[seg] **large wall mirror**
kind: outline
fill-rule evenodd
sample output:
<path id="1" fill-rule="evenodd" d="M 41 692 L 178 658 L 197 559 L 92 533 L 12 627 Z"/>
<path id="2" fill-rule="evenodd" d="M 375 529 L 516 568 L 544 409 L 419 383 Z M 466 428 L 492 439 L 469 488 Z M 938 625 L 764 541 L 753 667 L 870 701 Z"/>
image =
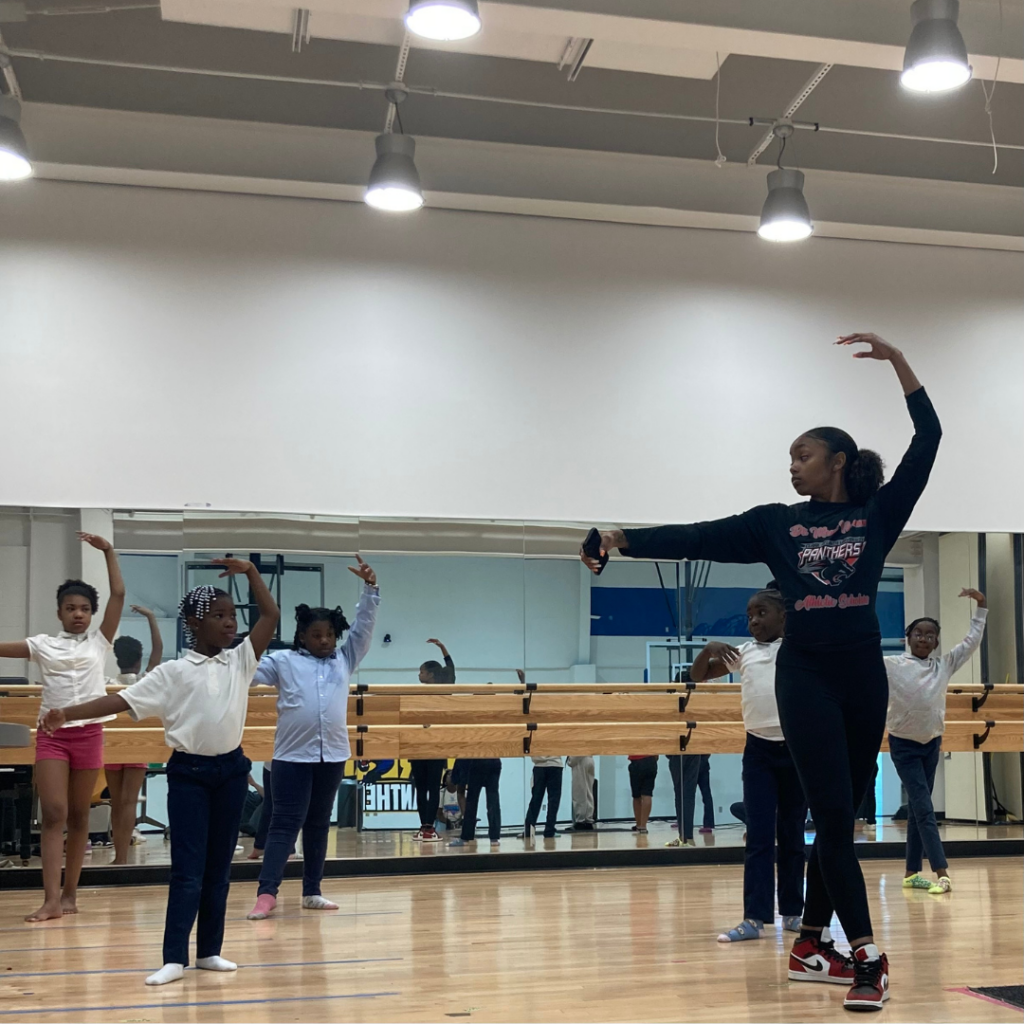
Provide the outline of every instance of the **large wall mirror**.
<path id="1" fill-rule="evenodd" d="M 576 557 L 585 526 L 577 523 L 369 518 L 238 512 L 3 508 L 0 513 L 0 641 L 56 630 L 54 590 L 69 575 L 101 582 L 102 568 L 74 538 L 77 529 L 111 533 L 129 592 L 120 631 L 141 641 L 146 661 L 157 630 L 167 659 L 178 656 L 184 642 L 176 607 L 186 589 L 217 578 L 209 560 L 230 554 L 255 560 L 282 609 L 277 645 L 291 645 L 297 604 L 341 606 L 351 620 L 359 595 L 359 581 L 348 570 L 360 556 L 377 571 L 382 599 L 372 643 L 353 681 L 371 687 L 414 687 L 423 680 L 424 665 L 450 666 L 456 684 L 645 684 L 657 688 L 684 679 L 694 656 L 710 638 L 736 642 L 746 637 L 746 602 L 770 576 L 764 566 L 613 560 L 598 579 L 585 570 Z M 677 832 L 672 758 L 660 757 L 649 834 L 635 833 L 626 758 L 574 754 L 564 768 L 554 838 L 529 842 L 520 838 L 531 797 L 533 763 L 529 757 L 502 758 L 500 775 L 501 845 L 464 851 L 414 841 L 419 819 L 409 762 L 353 758 L 347 766 L 330 843 L 331 859 L 366 863 L 367 859 L 543 853 L 578 855 L 609 850 L 661 851 Z M 957 596 L 965 586 L 987 591 L 990 613 L 985 642 L 954 679 L 954 683 L 1021 682 L 1021 542 L 1009 534 L 915 534 L 903 535 L 890 555 L 877 606 L 887 654 L 903 651 L 905 623 L 924 614 L 940 619 L 944 648 L 958 643 L 968 631 L 972 603 Z M 946 842 L 970 844 L 1024 838 L 1021 752 L 946 751 L 937 776 L 934 797 Z M 695 848 L 743 853 L 741 754 L 707 755 L 695 807 Z M 901 844 L 905 839 L 904 794 L 888 753 L 882 753 L 874 786 L 860 813 L 859 836 L 866 844 Z M 166 788 L 160 763 L 149 766 L 129 868 L 168 864 Z M 14 872 L 21 866 L 18 805 L 31 774 L 7 752 L 0 776 L 0 857 Z M 455 838 L 463 804 L 459 765 L 449 762 L 439 816 Z M 94 844 L 86 867 L 103 868 L 113 857 L 103 838 L 109 823 L 101 784 L 95 796 Z M 0 701 L 39 681 L 32 664 L 0 662 Z M 247 833 L 258 826 L 264 763 L 255 761 Z M 244 633 L 252 615 L 248 591 L 234 587 Z M 249 859 L 254 837 L 243 836 L 238 861 Z M 486 834 L 487 812 L 481 800 L 478 830 Z M 27 866 L 39 868 L 36 835 Z M 541 826 L 547 818 L 547 795 L 539 813 Z M 152 618 L 128 609 L 132 605 L 152 611 Z"/>

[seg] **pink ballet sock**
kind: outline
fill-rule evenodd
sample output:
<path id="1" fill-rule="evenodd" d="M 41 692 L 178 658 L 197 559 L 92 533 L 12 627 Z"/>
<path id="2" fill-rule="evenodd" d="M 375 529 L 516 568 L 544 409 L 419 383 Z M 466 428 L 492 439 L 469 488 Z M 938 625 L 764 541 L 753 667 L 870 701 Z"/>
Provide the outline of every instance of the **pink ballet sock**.
<path id="1" fill-rule="evenodd" d="M 266 919 L 275 908 L 277 902 L 276 897 L 270 894 L 265 893 L 258 896 L 257 900 L 253 909 L 246 917 L 250 920 L 259 920 Z"/>

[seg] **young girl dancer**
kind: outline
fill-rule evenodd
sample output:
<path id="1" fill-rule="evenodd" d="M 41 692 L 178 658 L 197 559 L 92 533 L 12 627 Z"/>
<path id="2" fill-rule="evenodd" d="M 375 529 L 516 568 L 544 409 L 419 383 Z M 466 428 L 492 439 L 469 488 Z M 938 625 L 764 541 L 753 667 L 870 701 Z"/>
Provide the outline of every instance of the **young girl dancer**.
<path id="1" fill-rule="evenodd" d="M 238 966 L 220 956 L 230 873 L 251 764 L 240 747 L 246 718 L 249 689 L 260 657 L 273 637 L 280 612 L 257 569 L 249 561 L 225 557 L 212 563 L 224 567 L 221 577 L 245 574 L 259 610 L 259 619 L 239 646 L 233 647 L 237 632 L 236 608 L 229 594 L 209 584 L 192 589 L 179 606 L 190 648 L 183 658 L 161 664 L 132 686 L 116 694 L 48 713 L 43 727 L 51 733 L 70 721 L 127 711 L 137 721 L 156 715 L 164 722 L 166 744 L 174 750 L 167 767 L 167 803 L 171 837 L 171 874 L 163 944 L 163 968 L 146 978 L 146 985 L 161 985 L 181 979 L 189 960 L 189 938 L 198 913 L 197 968 L 233 972 Z"/>
<path id="2" fill-rule="evenodd" d="M 44 904 L 24 920 L 33 923 L 77 913 L 77 888 L 86 849 L 90 803 L 103 758 L 102 722 L 114 716 L 102 711 L 56 733 L 37 730 L 34 780 L 39 796 L 42 820 L 41 850 L 44 892 Z M 79 533 L 79 539 L 104 553 L 108 570 L 110 594 L 99 631 L 88 632 L 99 606 L 97 590 L 81 580 L 67 580 L 57 590 L 57 613 L 63 629 L 56 637 L 43 634 L 20 642 L 0 643 L 0 657 L 33 660 L 39 667 L 42 678 L 41 721 L 53 709 L 106 694 L 104 665 L 119 623 L 126 593 L 117 558 L 110 542 L 93 534 Z M 61 865 L 66 853 L 64 886 L 61 890 Z"/>
<path id="3" fill-rule="evenodd" d="M 145 763 L 105 763 L 103 767 L 111 799 L 112 830 L 115 854 L 112 865 L 127 865 L 136 820 L 139 795 L 147 767 Z M 119 671 L 115 683 L 127 686 L 134 684 L 142 672 L 142 643 L 132 636 L 120 636 L 114 641 L 113 648 Z M 156 618 L 152 610 L 133 604 L 131 609 L 148 620 L 151 639 L 151 652 L 146 671 L 151 671 L 162 661 L 163 644 Z"/>
<path id="4" fill-rule="evenodd" d="M 272 766 L 273 808 L 255 906 L 247 917 L 251 920 L 265 919 L 275 908 L 285 866 L 301 828 L 303 839 L 303 909 L 336 911 L 337 905 L 322 896 L 321 891 L 331 814 L 347 760 L 351 756 L 347 725 L 347 712 L 350 678 L 369 649 L 380 598 L 375 572 L 357 554 L 358 566 L 348 568 L 365 583 L 351 628 L 340 607 L 332 610 L 301 605 L 296 608 L 297 627 L 292 650 L 277 650 L 261 660 L 253 682 L 278 688 L 278 717 Z M 349 634 L 339 649 L 337 643 L 345 629 Z"/>
<path id="5" fill-rule="evenodd" d="M 924 889 L 939 896 L 953 890 L 946 859 L 939 835 L 931 795 L 944 731 L 947 688 L 951 678 L 970 658 L 980 645 L 986 624 L 987 606 L 985 595 L 975 589 L 963 589 L 959 596 L 973 598 L 978 604 L 967 636 L 946 655 L 936 656 L 939 643 L 939 623 L 931 618 L 916 618 L 907 629 L 907 649 L 904 654 L 884 658 L 889 685 L 888 731 L 890 755 L 908 795 L 908 812 L 905 888 Z M 934 882 L 922 876 L 922 848 L 938 878 Z"/>
<path id="6" fill-rule="evenodd" d="M 805 800 L 799 779 L 782 732 L 775 694 L 775 665 L 785 626 L 785 605 L 773 580 L 769 587 L 753 595 L 747 605 L 748 630 L 754 639 L 736 648 L 717 642 L 709 643 L 697 657 L 689 673 L 694 682 L 734 673 L 740 674 L 743 718 L 746 734 L 742 773 L 744 807 L 748 809 L 744 880 L 744 921 L 717 938 L 720 943 L 763 938 L 765 923 L 774 921 L 776 843 L 778 839 L 778 902 L 784 930 L 798 932 L 803 909 Z"/>
<path id="7" fill-rule="evenodd" d="M 798 437 L 791 447 L 791 482 L 797 493 L 811 500 L 794 505 L 761 505 L 735 517 L 692 525 L 605 532 L 580 555 L 593 572 L 601 571 L 609 550 L 620 549 L 627 556 L 767 564 L 780 585 L 786 604 L 785 638 L 776 659 L 776 694 L 783 734 L 800 777 L 817 830 L 809 862 L 803 926 L 790 957 L 791 980 L 823 980 L 817 956 L 831 956 L 821 934 L 835 910 L 853 949 L 852 985 L 843 1005 L 854 1010 L 879 1010 L 888 996 L 888 961 L 875 945 L 864 881 L 854 848 L 853 818 L 878 754 L 885 727 L 888 689 L 874 604 L 885 558 L 906 523 L 927 482 L 941 436 L 939 421 L 923 388 L 900 351 L 872 333 L 841 336 L 837 345 L 868 344 L 854 356 L 889 361 L 902 385 L 915 430 L 911 445 L 889 483 L 884 486 L 880 456 L 858 448 L 850 435 L 834 427 L 816 428 Z"/>

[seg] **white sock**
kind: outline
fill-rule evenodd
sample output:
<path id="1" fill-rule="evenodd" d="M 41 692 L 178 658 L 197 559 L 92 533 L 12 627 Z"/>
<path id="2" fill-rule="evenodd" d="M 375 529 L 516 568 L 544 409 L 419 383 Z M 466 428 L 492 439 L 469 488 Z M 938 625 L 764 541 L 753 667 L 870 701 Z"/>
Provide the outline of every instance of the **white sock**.
<path id="1" fill-rule="evenodd" d="M 196 959 L 196 965 L 197 969 L 225 972 L 231 972 L 237 970 L 237 964 L 219 956 L 219 955 Z"/>
<path id="2" fill-rule="evenodd" d="M 828 942 L 832 941 L 832 939 L 828 925 L 822 928 L 820 940 L 822 942 Z"/>
<path id="3" fill-rule="evenodd" d="M 327 899 L 318 893 L 317 895 L 304 896 L 302 899 L 302 905 L 303 909 L 318 910 L 335 910 L 339 909 L 338 905 Z"/>
<path id="4" fill-rule="evenodd" d="M 174 963 L 168 963 L 155 973 L 146 978 L 145 984 L 151 986 L 158 986 L 177 981 L 182 979 L 185 970 L 184 965 Z"/>

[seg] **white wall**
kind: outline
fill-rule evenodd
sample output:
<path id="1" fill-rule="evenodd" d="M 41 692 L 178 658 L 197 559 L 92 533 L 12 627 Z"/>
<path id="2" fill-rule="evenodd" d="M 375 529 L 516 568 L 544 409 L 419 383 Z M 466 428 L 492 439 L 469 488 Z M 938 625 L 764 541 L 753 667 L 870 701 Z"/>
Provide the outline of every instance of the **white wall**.
<path id="1" fill-rule="evenodd" d="M 946 436 L 931 484 L 911 523 L 919 529 L 1015 531 L 1024 523 L 1024 483 L 1013 467 L 1024 442 L 1024 346 L 1020 346 L 1020 256 L 1006 253 L 820 239 L 785 249 L 748 235 L 434 211 L 391 220 L 360 205 L 34 181 L 0 192 L 0 278 L 5 284 L 0 370 L 7 422 L 31 426 L 6 453 L 0 503 L 155 508 L 205 501 L 218 508 L 344 513 L 620 521 L 710 518 L 765 500 L 789 500 L 785 455 L 795 434 L 821 421 L 839 423 L 895 465 L 910 435 L 899 389 L 888 366 L 851 360 L 829 343 L 841 332 L 874 329 L 903 346 L 937 402 Z"/>

